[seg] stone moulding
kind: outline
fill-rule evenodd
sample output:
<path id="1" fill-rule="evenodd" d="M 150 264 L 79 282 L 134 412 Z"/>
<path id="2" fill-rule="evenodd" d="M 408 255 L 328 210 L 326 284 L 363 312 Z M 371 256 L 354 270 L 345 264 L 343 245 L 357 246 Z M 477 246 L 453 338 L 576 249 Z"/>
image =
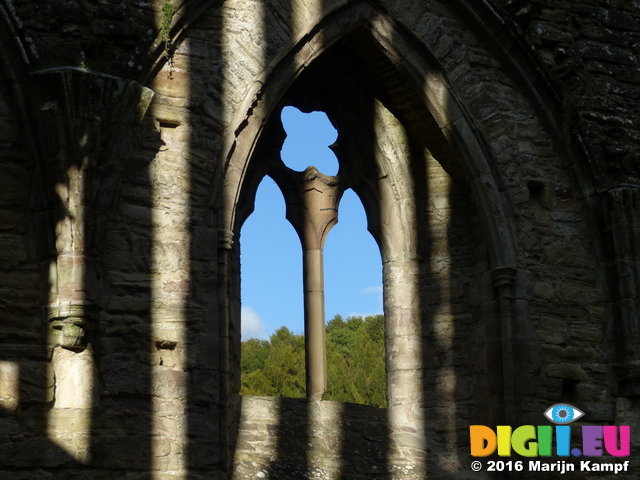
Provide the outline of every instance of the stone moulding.
<path id="1" fill-rule="evenodd" d="M 323 249 L 326 238 L 330 230 L 338 221 L 338 204 L 344 190 L 337 177 L 324 175 L 313 166 L 309 166 L 304 172 L 296 172 L 278 162 L 271 173 L 279 186 L 285 199 L 287 218 L 297 232 L 303 248 L 304 322 L 305 328 L 306 382 L 307 398 L 321 399 L 327 390 L 327 372 L 324 297 L 324 266 Z"/>

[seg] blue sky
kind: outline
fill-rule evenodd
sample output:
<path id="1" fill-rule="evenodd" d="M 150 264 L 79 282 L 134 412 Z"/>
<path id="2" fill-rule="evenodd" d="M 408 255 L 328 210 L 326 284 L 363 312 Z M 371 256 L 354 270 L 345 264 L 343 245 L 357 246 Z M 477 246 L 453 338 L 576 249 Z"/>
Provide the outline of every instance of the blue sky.
<path id="1" fill-rule="evenodd" d="M 258 188 L 255 211 L 246 221 L 241 231 L 242 319 L 242 338 L 268 338 L 275 330 L 284 325 L 296 333 L 303 333 L 302 248 L 292 225 L 285 219 L 285 204 L 281 193 L 273 180 L 266 176 Z M 336 314 L 346 316 L 382 313 L 382 271 L 380 253 L 373 238 L 366 229 L 366 217 L 361 203 L 353 191 L 347 190 L 339 205 L 339 221 L 328 234 L 324 250 L 325 268 L 325 309 L 327 322 Z M 337 133 L 323 112 L 303 113 L 292 107 L 285 107 L 282 118 L 287 136 L 282 151 L 283 161 L 292 169 L 300 171 L 313 164 L 324 174 L 335 175 L 338 169 L 337 159 L 328 146 L 335 141 Z"/>

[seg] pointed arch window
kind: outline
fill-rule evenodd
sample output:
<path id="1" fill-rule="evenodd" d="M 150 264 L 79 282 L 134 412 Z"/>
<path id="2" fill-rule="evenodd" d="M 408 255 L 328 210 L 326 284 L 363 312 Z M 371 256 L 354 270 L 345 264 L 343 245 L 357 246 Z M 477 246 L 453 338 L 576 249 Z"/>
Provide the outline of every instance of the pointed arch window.
<path id="1" fill-rule="evenodd" d="M 306 380 L 306 393 L 309 398 L 321 399 L 327 390 L 327 368 L 324 281 L 324 246 L 328 233 L 337 222 L 339 202 L 347 186 L 338 175 L 339 166 L 336 157 L 326 149 L 336 140 L 337 132 L 331 128 L 314 128 L 322 121 L 330 123 L 325 113 L 319 111 L 303 114 L 293 107 L 285 107 L 282 111 L 282 123 L 287 134 L 278 160 L 270 162 L 268 175 L 274 179 L 285 199 L 286 215 L 298 234 L 303 250 L 303 282 Z M 254 317 L 247 307 L 243 307 L 243 322 Z M 382 276 L 379 272 L 373 288 L 378 293 L 377 284 Z M 384 353 L 378 361 L 384 371 Z M 384 398 L 385 392 L 376 392 L 376 398 Z M 380 384 L 385 390 L 384 372 Z M 310 123 L 305 124 L 305 117 L 313 117 Z M 319 148 L 324 148 L 324 152 L 318 153 Z"/>
<path id="2" fill-rule="evenodd" d="M 465 96 L 450 84 L 444 69 L 426 47 L 377 7 L 353 12 L 349 6 L 336 16 L 346 21 L 337 24 L 333 17 L 318 26 L 279 58 L 247 115 L 238 121 L 229 161 L 224 228 L 233 236 L 242 220 L 235 208 L 245 208 L 256 178 L 265 176 L 279 159 L 284 132 L 277 124 L 278 102 L 288 102 L 306 110 L 322 109 L 338 120 L 339 131 L 348 140 L 334 148 L 340 160 L 340 176 L 355 191 L 365 207 L 369 229 L 382 251 L 389 438 L 413 432 L 422 445 L 430 432 L 425 415 L 441 415 L 444 409 L 475 406 L 492 418 L 513 418 L 517 405 L 517 362 L 514 326 L 525 316 L 520 294 L 525 282 L 516 282 L 516 243 L 508 201 L 493 168 L 490 148 L 461 99 Z M 442 344 L 448 348 L 458 342 L 459 357 L 438 357 Z M 475 378 L 479 365 L 481 384 L 465 385 L 456 380 Z M 221 317 L 233 326 L 235 316 L 227 314 L 223 303 Z M 451 445 L 456 445 L 456 425 L 452 425 Z M 352 29 L 334 28 L 338 25 L 354 25 Z M 469 335 L 455 337 L 457 330 Z M 225 253 L 233 246 L 227 241 Z M 413 442 L 406 451 L 414 451 Z"/>

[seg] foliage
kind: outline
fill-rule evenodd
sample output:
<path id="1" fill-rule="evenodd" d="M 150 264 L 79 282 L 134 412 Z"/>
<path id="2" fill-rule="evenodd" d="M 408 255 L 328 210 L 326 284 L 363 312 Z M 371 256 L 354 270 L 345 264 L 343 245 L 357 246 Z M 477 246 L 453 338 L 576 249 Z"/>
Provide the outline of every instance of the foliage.
<path id="1" fill-rule="evenodd" d="M 384 331 L 384 316 L 350 317 L 344 320 L 339 314 L 327 323 L 327 391 L 324 398 L 328 400 L 372 405 L 378 407 L 386 407 L 386 385 Z M 304 336 L 295 334 L 285 327 L 281 327 L 267 340 L 250 339 L 242 342 L 241 361 L 242 380 L 240 393 L 246 395 L 282 396 L 300 398 L 305 396 L 305 359 Z"/>
<path id="2" fill-rule="evenodd" d="M 305 397 L 305 381 L 304 338 L 300 335 L 294 335 L 290 330 L 283 326 L 272 335 L 269 341 L 252 339 L 242 342 L 241 349 L 241 369 L 242 373 L 240 393 L 246 395 L 256 395 L 283 396 L 295 398 Z"/>
<path id="3" fill-rule="evenodd" d="M 160 35 L 161 39 L 164 43 L 164 50 L 163 55 L 171 62 L 171 23 L 173 18 L 174 10 L 174 5 L 169 1 L 162 6 L 162 19 L 160 29 Z"/>

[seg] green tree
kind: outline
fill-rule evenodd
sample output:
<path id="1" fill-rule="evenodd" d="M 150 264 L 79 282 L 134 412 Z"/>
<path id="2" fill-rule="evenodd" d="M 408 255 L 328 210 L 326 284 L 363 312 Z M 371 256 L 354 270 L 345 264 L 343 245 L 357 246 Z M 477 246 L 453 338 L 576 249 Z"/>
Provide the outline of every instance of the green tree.
<path id="1" fill-rule="evenodd" d="M 328 345 L 333 345 L 340 354 L 345 357 L 350 357 L 356 341 L 357 330 L 356 326 L 357 322 L 352 318 L 348 318 L 346 323 L 340 315 L 336 315 L 327 325 L 327 341 Z"/>
<path id="2" fill-rule="evenodd" d="M 365 403 L 376 406 L 386 406 L 386 377 L 384 361 L 385 361 L 385 352 L 383 342 L 375 342 L 366 332 L 366 326 L 361 329 L 363 334 L 359 336 L 353 352 L 353 356 L 351 360 L 351 366 L 353 373 L 353 381 L 360 396 L 364 399 Z"/>
<path id="3" fill-rule="evenodd" d="M 386 384 L 384 330 L 384 315 L 375 315 L 364 317 L 348 317 L 345 321 L 341 315 L 337 315 L 327 323 L 327 388 L 326 399 L 344 402 L 367 404 L 379 407 L 386 407 Z M 243 342 L 241 348 L 241 395 L 255 395 L 280 396 L 299 398 L 305 396 L 305 362 L 304 335 L 295 335 L 287 327 L 281 327 L 271 336 L 269 341 L 252 339 Z"/>
<path id="4" fill-rule="evenodd" d="M 330 321 L 327 328 L 327 376 L 328 388 L 325 398 L 337 401 L 367 404 L 379 407 L 386 407 L 386 382 L 384 332 L 384 315 L 374 315 L 365 317 L 349 317 L 345 322 L 339 315 Z"/>
<path id="5" fill-rule="evenodd" d="M 364 325 L 367 332 L 370 338 L 377 344 L 384 345 L 385 323 L 385 317 L 381 314 L 366 316 L 364 320 Z"/>
<path id="6" fill-rule="evenodd" d="M 269 341 L 252 338 L 241 343 L 241 369 L 242 373 L 250 373 L 254 371 L 263 369 L 269 354 L 271 345 L 270 345 Z"/>
<path id="7" fill-rule="evenodd" d="M 241 344 L 241 371 L 242 375 L 240 393 L 244 395 L 282 396 L 296 398 L 305 397 L 305 383 L 304 336 L 294 334 L 285 327 L 281 327 L 271 336 L 269 341 L 251 339 Z M 247 359 L 243 358 L 246 353 Z"/>
<path id="8" fill-rule="evenodd" d="M 300 398 L 306 396 L 305 377 L 305 360 L 304 337 L 301 335 L 294 335 L 290 330 L 285 327 L 281 327 L 270 337 L 271 345 L 271 350 L 263 371 L 265 375 L 270 381 L 278 396 Z"/>

